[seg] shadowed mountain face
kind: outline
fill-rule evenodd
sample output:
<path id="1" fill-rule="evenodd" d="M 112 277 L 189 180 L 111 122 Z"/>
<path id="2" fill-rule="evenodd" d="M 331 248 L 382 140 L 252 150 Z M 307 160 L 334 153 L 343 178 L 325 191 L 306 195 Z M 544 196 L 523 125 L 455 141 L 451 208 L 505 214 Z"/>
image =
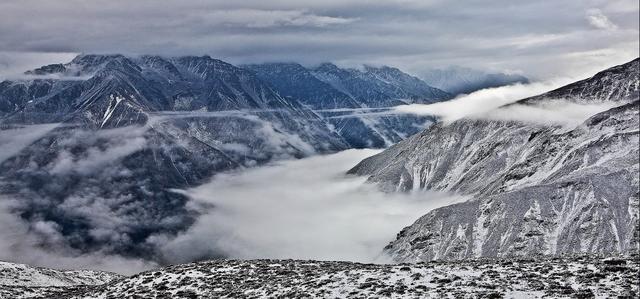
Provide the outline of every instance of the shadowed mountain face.
<path id="1" fill-rule="evenodd" d="M 542 95 L 522 100 L 512 105 L 534 106 L 557 100 L 584 104 L 617 103 L 618 107 L 595 114 L 581 124 L 571 128 L 549 125 L 533 125 L 518 121 L 505 121 L 486 119 L 462 119 L 449 124 L 439 124 L 357 164 L 350 172 L 370 176 L 369 180 L 389 191 L 423 189 L 449 191 L 475 196 L 471 201 L 434 210 L 400 232 L 385 250 L 398 261 L 413 261 L 478 257 L 500 257 L 516 255 L 581 253 L 628 253 L 638 250 L 638 187 L 639 158 L 638 115 L 639 59 L 632 62 L 603 71 L 588 79 L 574 83 Z"/>
<path id="2" fill-rule="evenodd" d="M 415 125 L 404 129 L 406 123 L 416 123 L 414 118 L 391 117 L 382 120 L 346 117 L 331 119 L 313 109 L 359 108 L 377 103 L 373 98 L 364 105 L 307 71 L 300 77 L 298 68 L 283 69 L 278 77 L 295 79 L 302 90 L 288 89 L 287 80 L 264 80 L 257 71 L 240 68 L 208 56 L 166 58 L 155 56 L 127 57 L 120 55 L 80 55 L 68 63 L 49 65 L 25 73 L 27 80 L 0 82 L 0 133 L 5 151 L 0 156 L 0 196 L 10 204 L 12 213 L 21 217 L 44 245 L 72 254 L 96 251 L 163 260 L 155 251 L 157 242 L 189 227 L 198 215 L 187 207 L 188 197 L 174 190 L 196 186 L 220 171 L 257 165 L 277 159 L 304 157 L 316 153 L 333 152 L 353 147 L 384 146 L 419 130 Z M 395 96 L 416 95 L 415 100 L 434 101 L 448 98 L 444 92 L 438 97 L 428 98 L 429 94 L 413 94 L 423 87 L 419 81 L 393 85 L 363 80 L 373 90 L 382 86 L 395 91 L 385 96 L 383 106 L 403 100 Z"/>
<path id="3" fill-rule="evenodd" d="M 419 77 L 430 85 L 445 91 L 454 95 L 471 93 L 475 91 L 487 88 L 497 87 L 519 83 L 525 84 L 530 82 L 527 78 L 520 75 L 496 73 L 489 73 L 462 67 L 452 67 L 445 69 L 436 69 L 422 72 Z"/>

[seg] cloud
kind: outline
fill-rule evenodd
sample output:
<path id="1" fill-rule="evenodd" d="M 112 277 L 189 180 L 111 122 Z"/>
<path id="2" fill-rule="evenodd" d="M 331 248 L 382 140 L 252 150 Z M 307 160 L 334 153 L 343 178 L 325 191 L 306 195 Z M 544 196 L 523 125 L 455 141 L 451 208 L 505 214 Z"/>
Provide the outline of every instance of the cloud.
<path id="1" fill-rule="evenodd" d="M 563 78 L 542 82 L 536 82 L 528 84 L 517 84 L 493 88 L 489 88 L 480 90 L 467 95 L 463 95 L 449 101 L 435 103 L 427 105 L 419 104 L 404 105 L 398 106 L 394 109 L 396 113 L 404 113 L 420 115 L 431 115 L 439 117 L 447 123 L 475 114 L 483 114 L 504 105 L 515 102 L 521 99 L 537 95 L 562 86 L 574 81 L 573 79 Z"/>
<path id="2" fill-rule="evenodd" d="M 87 174 L 92 173 L 98 170 L 102 171 L 104 167 L 116 161 L 144 148 L 147 142 L 144 134 L 148 127 L 142 127 L 130 126 L 128 127 L 96 131 L 82 130 L 77 130 L 73 131 L 72 135 L 58 141 L 58 144 L 70 150 L 64 150 L 60 151 L 50 167 L 50 172 L 54 174 L 60 174 L 71 171 L 81 174 Z M 85 149 L 80 156 L 76 153 L 78 148 Z M 75 149 L 76 154 L 71 152 Z"/>
<path id="3" fill-rule="evenodd" d="M 373 185 L 365 184 L 366 178 L 345 176 L 345 172 L 360 160 L 377 152 L 373 150 L 349 150 L 335 154 L 281 162 L 268 166 L 241 172 L 217 175 L 211 182 L 184 192 L 192 198 L 191 207 L 203 214 L 187 232 L 171 240 L 157 236 L 156 241 L 160 243 L 167 258 L 174 262 L 183 262 L 217 254 L 235 258 L 286 258 L 358 261 L 362 262 L 383 261 L 380 255 L 382 248 L 393 239 L 397 232 L 431 209 L 464 200 L 464 197 L 433 193 L 399 194 L 384 194 Z"/>
<path id="4" fill-rule="evenodd" d="M 269 10 L 247 9 L 238 9 L 234 10 L 223 10 L 213 11 L 201 17 L 207 25 L 233 27 L 260 28 L 283 27 L 322 27 L 334 25 L 347 24 L 357 20 L 354 18 L 346 18 L 318 15 L 298 10 Z"/>
<path id="5" fill-rule="evenodd" d="M 23 53 L 90 53 L 159 54 L 166 55 L 207 54 L 236 64 L 271 61 L 295 61 L 305 64 L 333 61 L 344 65 L 373 64 L 393 65 L 413 73 L 429 68 L 445 67 L 452 64 L 492 71 L 514 71 L 543 78 L 578 73 L 616 64 L 635 58 L 638 54 L 638 18 L 637 1 L 570 0 L 564 1 L 531 1 L 514 5 L 508 0 L 485 2 L 418 1 L 295 1 L 291 0 L 265 1 L 252 0 L 240 1 L 167 0 L 161 5 L 151 0 L 126 1 L 120 0 L 83 1 L 79 0 L 24 0 L 0 2 L 0 52 Z M 585 11 L 598 8 L 608 21 L 603 23 L 597 13 L 589 16 L 598 24 L 616 23 L 618 30 L 591 30 L 585 19 Z M 612 55 L 584 58 L 563 55 L 605 49 L 612 51 Z M 69 61 L 65 59 L 52 59 L 48 63 Z M 36 18 L 39 22 L 25 22 Z"/>
<path id="6" fill-rule="evenodd" d="M 610 30 L 614 30 L 619 27 L 612 22 L 611 22 L 606 15 L 604 15 L 600 9 L 589 9 L 587 13 L 586 17 L 590 25 L 598 29 Z"/>
<path id="7" fill-rule="evenodd" d="M 11 211 L 18 203 L 12 199 L 0 196 L 0 245 L 0 260 L 9 261 L 28 264 L 34 266 L 49 267 L 59 269 L 96 269 L 115 272 L 123 274 L 132 274 L 158 266 L 152 262 L 124 257 L 118 255 L 106 254 L 100 252 L 82 253 L 67 246 L 64 242 L 59 228 L 55 223 L 43 221 L 28 223 Z"/>
<path id="8" fill-rule="evenodd" d="M 0 129 L 0 163 L 20 152 L 23 149 L 60 125 L 61 124 L 54 124 L 28 125 L 21 125 L 12 127 L 5 129 Z"/>
<path id="9" fill-rule="evenodd" d="M 24 75 L 25 71 L 34 69 L 44 65 L 55 63 L 69 62 L 77 53 L 36 52 L 28 51 L 3 51 L 0 46 L 0 80 L 5 80 L 28 79 L 32 79 L 36 76 L 30 76 Z M 66 77 L 63 79 L 75 79 Z M 56 78 L 56 76 L 52 76 L 51 77 Z"/>

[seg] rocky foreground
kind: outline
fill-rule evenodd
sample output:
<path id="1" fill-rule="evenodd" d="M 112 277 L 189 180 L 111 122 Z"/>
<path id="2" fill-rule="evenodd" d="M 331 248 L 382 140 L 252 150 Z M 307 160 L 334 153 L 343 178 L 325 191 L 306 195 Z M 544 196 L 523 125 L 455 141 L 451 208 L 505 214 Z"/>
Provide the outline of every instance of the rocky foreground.
<path id="1" fill-rule="evenodd" d="M 5 298 L 261 298 L 269 297 L 298 298 L 506 298 L 637 298 L 640 263 L 638 256 L 619 258 L 600 258 L 583 256 L 567 258 L 544 258 L 497 260 L 477 260 L 384 265 L 341 262 L 278 260 L 218 260 L 178 265 L 145 272 L 126 278 L 113 276 L 111 281 L 101 285 L 37 286 L 6 280 L 10 273 L 5 266 L 1 271 L 0 297 Z"/>

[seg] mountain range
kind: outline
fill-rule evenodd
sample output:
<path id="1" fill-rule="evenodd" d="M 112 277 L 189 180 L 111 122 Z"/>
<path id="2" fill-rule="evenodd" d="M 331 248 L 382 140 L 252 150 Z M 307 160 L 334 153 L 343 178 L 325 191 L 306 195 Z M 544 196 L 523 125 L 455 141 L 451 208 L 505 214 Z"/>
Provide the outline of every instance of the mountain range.
<path id="1" fill-rule="evenodd" d="M 511 119 L 504 120 L 478 117 L 460 119 L 449 124 L 440 123 L 393 146 L 379 154 L 366 159 L 353 168 L 350 173 L 369 176 L 369 181 L 388 191 L 435 190 L 471 195 L 471 200 L 431 211 L 398 233 L 397 237 L 384 250 L 397 261 L 404 262 L 490 257 L 578 254 L 629 254 L 638 251 L 640 238 L 638 178 L 639 168 L 639 91 L 640 59 L 628 63 L 605 70 L 587 79 L 502 107 L 539 108 L 561 101 L 570 104 L 596 105 L 607 104 L 614 107 L 593 115 L 583 122 L 573 126 L 533 123 Z"/>
<path id="2" fill-rule="evenodd" d="M 12 146 L 10 137 L 0 157 L 0 195 L 10 199 L 12 213 L 18 215 L 32 227 L 39 226 L 45 229 L 31 229 L 44 244 L 68 253 L 80 253 L 97 251 L 162 260 L 154 251 L 153 239 L 172 235 L 189 227 L 198 214 L 185 206 L 189 198 L 175 190 L 196 186 L 218 172 L 258 165 L 280 159 L 305 157 L 312 154 L 334 152 L 350 148 L 387 146 L 423 129 L 434 118 L 395 115 L 386 117 L 352 116 L 349 109 L 383 108 L 400 103 L 428 103 L 449 99 L 450 95 L 394 68 L 368 68 L 363 71 L 343 69 L 327 63 L 311 71 L 294 64 L 270 64 L 239 67 L 207 56 L 167 57 L 154 56 L 90 55 L 82 54 L 67 63 L 48 65 L 25 72 L 25 79 L 0 82 L 0 133 L 20 139 L 21 146 Z"/>

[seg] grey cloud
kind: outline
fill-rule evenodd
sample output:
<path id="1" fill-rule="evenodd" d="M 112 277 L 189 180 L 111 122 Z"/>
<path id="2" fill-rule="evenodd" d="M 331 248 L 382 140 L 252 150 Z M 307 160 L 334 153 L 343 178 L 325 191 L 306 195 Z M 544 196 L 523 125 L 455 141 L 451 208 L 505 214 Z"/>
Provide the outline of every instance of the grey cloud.
<path id="1" fill-rule="evenodd" d="M 44 221 L 35 221 L 28 223 L 16 215 L 12 211 L 18 203 L 10 198 L 0 197 L 0 246 L 0 260 L 11 261 L 30 264 L 31 265 L 67 269 L 97 269 L 118 272 L 124 274 L 131 274 L 158 266 L 151 262 L 98 252 L 84 254 L 66 246 L 58 227 L 55 223 Z"/>
<path id="2" fill-rule="evenodd" d="M 156 1 L 53 1 L 28 0 L 0 3 L 0 35 L 4 38 L 0 51 L 62 52 L 118 52 L 128 54 L 161 54 L 165 55 L 206 54 L 235 63 L 274 61 L 296 61 L 308 65 L 330 60 L 347 66 L 367 63 L 390 64 L 417 74 L 424 68 L 458 65 L 500 71 L 512 71 L 540 77 L 559 75 L 573 75 L 594 70 L 583 65 L 608 66 L 638 57 L 638 5 L 634 0 L 543 1 L 515 3 L 511 1 L 420 1 L 406 0 L 384 1 L 256 1 L 163 1 L 161 5 Z M 606 55 L 579 54 L 606 51 Z"/>

